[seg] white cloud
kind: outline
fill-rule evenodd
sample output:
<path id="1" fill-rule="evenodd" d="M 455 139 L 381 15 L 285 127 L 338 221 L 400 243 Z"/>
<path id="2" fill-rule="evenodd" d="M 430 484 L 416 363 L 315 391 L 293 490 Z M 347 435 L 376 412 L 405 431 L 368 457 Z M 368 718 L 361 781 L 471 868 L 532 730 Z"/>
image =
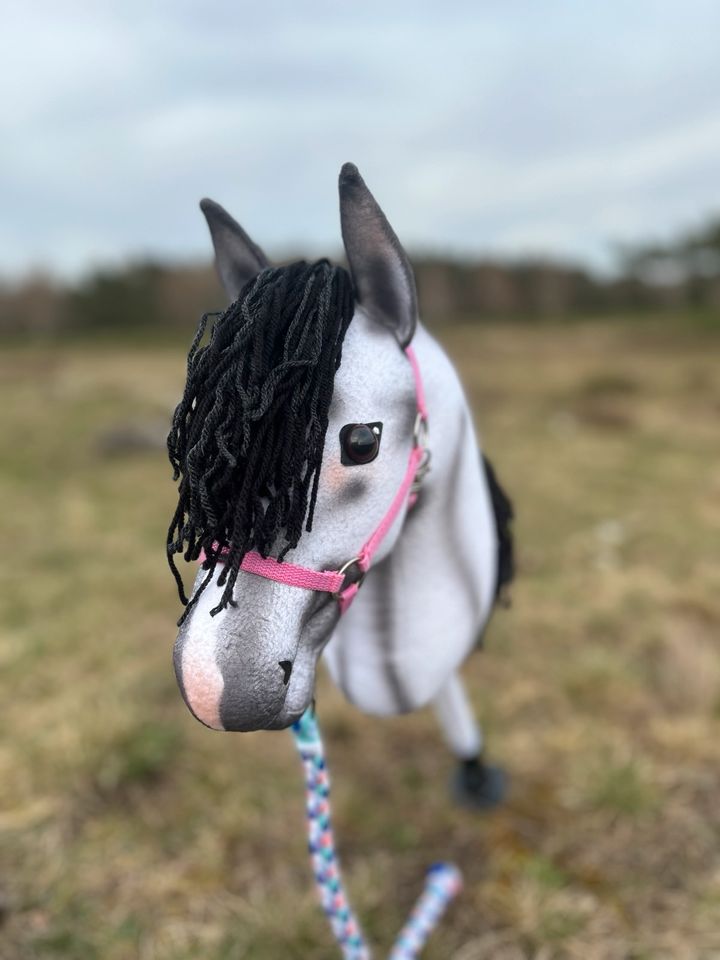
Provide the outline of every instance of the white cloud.
<path id="1" fill-rule="evenodd" d="M 212 0 L 208 3 L 68 0 L 61 5 L 39 0 L 10 8 L 0 39 L 0 63 L 6 95 L 0 115 L 0 184 L 4 197 L 0 234 L 0 275 L 42 264 L 71 274 L 100 261 L 146 252 L 171 256 L 207 256 L 208 244 L 195 202 L 206 192 L 229 206 L 267 248 L 338 249 L 335 177 L 342 161 L 357 161 L 408 246 L 489 252 L 575 254 L 602 262 L 609 242 L 671 232 L 720 209 L 720 60 L 716 54 L 720 7 L 705 0 L 678 6 L 658 0 L 639 0 L 630 7 L 531 3 L 368 1 L 361 6 L 314 0 L 300 6 L 285 0 L 253 8 Z"/>

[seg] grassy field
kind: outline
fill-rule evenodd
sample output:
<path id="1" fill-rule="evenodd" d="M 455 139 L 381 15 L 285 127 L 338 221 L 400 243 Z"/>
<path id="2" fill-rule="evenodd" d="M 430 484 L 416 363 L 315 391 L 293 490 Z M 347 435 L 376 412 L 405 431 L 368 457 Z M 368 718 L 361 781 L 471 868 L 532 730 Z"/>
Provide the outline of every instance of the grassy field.
<path id="1" fill-rule="evenodd" d="M 493 753 L 511 774 L 507 806 L 486 817 L 453 808 L 445 788 L 452 764 L 429 712 L 387 722 L 365 718 L 348 706 L 323 675 L 317 694 L 334 783 L 335 826 L 354 903 L 373 942 L 388 948 L 420 888 L 426 865 L 452 858 L 464 871 L 467 887 L 423 954 L 430 960 L 650 960 L 709 960 L 720 956 L 720 432 L 720 337 L 668 325 L 611 323 L 573 326 L 454 328 L 443 338 L 462 369 L 488 450 L 516 503 L 520 570 L 511 610 L 496 613 L 484 652 L 470 659 L 465 674 Z M 184 349 L 108 345 L 52 349 L 12 347 L 0 355 L 1 530 L 0 653 L 4 734 L 0 743 L 0 959 L 66 958 L 70 960 L 330 960 L 339 956 L 315 900 L 305 851 L 301 774 L 289 734 L 220 735 L 193 721 L 176 690 L 170 658 L 179 606 L 163 557 L 164 534 L 175 494 L 160 449 L 120 453 L 110 441 L 128 425 L 164 423 L 182 385 Z"/>

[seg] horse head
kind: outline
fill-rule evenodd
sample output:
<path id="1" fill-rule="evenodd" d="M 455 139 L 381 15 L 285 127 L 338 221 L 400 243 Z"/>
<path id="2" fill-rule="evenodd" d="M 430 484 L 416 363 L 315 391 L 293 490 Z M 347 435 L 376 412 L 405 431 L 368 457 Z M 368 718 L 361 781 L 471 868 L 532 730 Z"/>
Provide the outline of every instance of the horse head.
<path id="1" fill-rule="evenodd" d="M 182 497 L 169 535 L 168 550 L 200 562 L 192 595 L 175 644 L 173 661 L 179 685 L 191 713 L 210 728 L 241 731 L 283 728 L 294 722 L 312 702 L 318 660 L 342 613 L 335 591 L 304 588 L 285 574 L 293 569 L 340 572 L 344 591 L 363 573 L 357 551 L 397 505 L 373 554 L 373 567 L 390 554 L 400 536 L 409 499 L 397 495 L 408 476 L 409 457 L 417 446 L 418 385 L 406 352 L 417 327 L 417 300 L 412 270 L 402 246 L 354 165 L 346 163 L 339 179 L 341 228 L 351 276 L 325 263 L 272 268 L 261 250 L 220 206 L 206 199 L 201 205 L 211 231 L 218 271 L 232 306 L 216 321 L 208 346 L 201 346 L 202 328 L 191 350 L 185 398 L 177 410 L 169 443 Z M 277 577 L 260 576 L 249 568 L 249 555 L 261 563 L 276 563 Z M 322 351 L 337 353 L 323 364 Z"/>

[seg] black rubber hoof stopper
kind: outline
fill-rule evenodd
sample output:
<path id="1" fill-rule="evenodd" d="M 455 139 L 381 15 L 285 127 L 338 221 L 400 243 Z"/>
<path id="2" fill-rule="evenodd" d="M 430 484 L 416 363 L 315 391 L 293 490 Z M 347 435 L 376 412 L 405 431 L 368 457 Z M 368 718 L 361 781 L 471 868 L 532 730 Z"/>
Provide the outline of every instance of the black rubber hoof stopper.
<path id="1" fill-rule="evenodd" d="M 485 764 L 481 758 L 473 758 L 459 763 L 453 775 L 451 786 L 453 796 L 457 803 L 463 807 L 481 810 L 490 810 L 500 805 L 505 798 L 507 790 L 507 776 L 502 768 Z"/>

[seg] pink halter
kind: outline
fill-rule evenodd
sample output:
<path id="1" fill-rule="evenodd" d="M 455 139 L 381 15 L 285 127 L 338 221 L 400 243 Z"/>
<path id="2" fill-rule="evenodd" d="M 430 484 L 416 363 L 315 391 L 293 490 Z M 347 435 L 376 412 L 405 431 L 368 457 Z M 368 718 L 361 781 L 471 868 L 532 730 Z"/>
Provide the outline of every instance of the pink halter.
<path id="1" fill-rule="evenodd" d="M 405 503 L 414 504 L 420 484 L 429 467 L 430 452 L 427 446 L 427 411 L 422 380 L 416 356 L 411 346 L 406 346 L 405 351 L 412 368 L 415 384 L 417 413 L 413 435 L 413 446 L 410 452 L 406 472 L 393 500 L 378 526 L 356 555 L 336 571 L 319 571 L 270 557 L 265 558 L 255 551 L 247 552 L 239 566 L 243 571 L 295 587 L 332 593 L 338 601 L 342 614 L 348 609 L 358 591 L 379 547 Z M 345 586 L 348 571 L 355 566 L 360 570 L 359 578 Z"/>

